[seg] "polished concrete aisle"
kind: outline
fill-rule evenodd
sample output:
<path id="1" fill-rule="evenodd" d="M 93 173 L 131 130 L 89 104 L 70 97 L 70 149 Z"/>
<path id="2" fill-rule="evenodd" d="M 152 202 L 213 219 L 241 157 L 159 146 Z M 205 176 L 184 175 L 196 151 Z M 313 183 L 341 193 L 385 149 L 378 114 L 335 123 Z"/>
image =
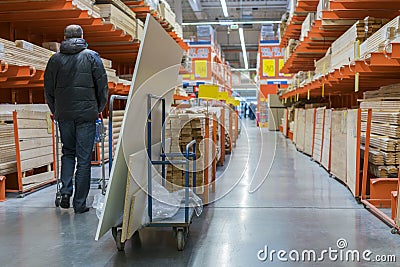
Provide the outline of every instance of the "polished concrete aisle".
<path id="1" fill-rule="evenodd" d="M 200 217 L 194 218 L 190 231 L 190 236 L 184 251 L 178 253 L 171 229 L 142 229 L 138 237 L 128 241 L 124 252 L 117 252 L 114 241 L 109 233 L 98 242 L 94 241 L 98 220 L 93 209 L 87 214 L 75 215 L 72 210 L 61 210 L 54 207 L 54 186 L 45 189 L 20 199 L 10 196 L 5 203 L 0 203 L 0 266 L 223 266 L 386 266 L 400 266 L 396 263 L 358 262 L 335 259 L 335 255 L 346 255 L 348 250 L 359 250 L 361 254 L 368 249 L 372 254 L 366 256 L 374 260 L 376 255 L 394 255 L 400 263 L 400 236 L 391 234 L 389 228 L 355 201 L 348 189 L 328 176 L 327 172 L 295 149 L 292 143 L 277 133 L 254 127 L 254 122 L 245 121 L 236 148 L 224 167 L 220 169 L 215 192 L 211 197 L 214 201 L 206 207 Z M 266 246 L 270 250 L 285 250 L 279 256 L 289 261 L 279 260 L 277 252 L 263 261 Z M 319 262 L 309 261 L 307 257 L 311 250 L 315 250 Z M 331 249 L 339 251 L 331 258 L 322 251 Z M 297 250 L 300 262 L 295 262 Z M 92 189 L 90 200 L 97 191 Z M 301 261 L 305 249 L 305 260 Z"/>

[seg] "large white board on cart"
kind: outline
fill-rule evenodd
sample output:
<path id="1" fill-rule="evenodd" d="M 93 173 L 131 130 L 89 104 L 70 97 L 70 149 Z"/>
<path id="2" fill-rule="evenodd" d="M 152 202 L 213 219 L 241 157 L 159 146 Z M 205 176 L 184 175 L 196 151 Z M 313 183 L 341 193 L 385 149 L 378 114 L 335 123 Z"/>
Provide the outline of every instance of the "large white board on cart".
<path id="1" fill-rule="evenodd" d="M 99 222 L 95 239 L 98 240 L 110 229 L 121 224 L 124 207 L 125 195 L 128 173 L 127 163 L 129 159 L 129 155 L 133 154 L 145 148 L 145 122 L 147 118 L 147 95 L 152 94 L 162 96 L 176 86 L 178 81 L 179 67 L 183 55 L 183 51 L 179 46 L 166 32 L 154 18 L 148 14 L 146 20 L 144 31 L 144 36 L 140 46 L 127 103 L 115 154 L 105 198 L 104 209 Z M 158 133 L 158 137 L 152 138 L 152 143 L 156 143 L 160 141 L 159 133 L 161 132 L 161 125 L 158 110 L 153 117 L 153 129 L 154 133 Z M 166 108 L 170 106 L 172 100 L 172 96 L 167 98 Z M 143 158 L 143 168 L 145 164 L 146 158 Z"/>

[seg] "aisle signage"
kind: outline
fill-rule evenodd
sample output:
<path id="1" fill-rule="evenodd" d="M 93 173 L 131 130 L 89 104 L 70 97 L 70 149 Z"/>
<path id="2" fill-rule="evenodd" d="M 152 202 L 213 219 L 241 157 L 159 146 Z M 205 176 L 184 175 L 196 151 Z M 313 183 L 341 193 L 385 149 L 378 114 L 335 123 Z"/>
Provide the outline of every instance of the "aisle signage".
<path id="1" fill-rule="evenodd" d="M 211 47 L 209 46 L 201 46 L 197 47 L 191 47 L 189 50 L 189 56 L 192 60 L 192 74 L 190 75 L 186 75 L 185 74 L 184 79 L 196 80 L 211 80 Z"/>

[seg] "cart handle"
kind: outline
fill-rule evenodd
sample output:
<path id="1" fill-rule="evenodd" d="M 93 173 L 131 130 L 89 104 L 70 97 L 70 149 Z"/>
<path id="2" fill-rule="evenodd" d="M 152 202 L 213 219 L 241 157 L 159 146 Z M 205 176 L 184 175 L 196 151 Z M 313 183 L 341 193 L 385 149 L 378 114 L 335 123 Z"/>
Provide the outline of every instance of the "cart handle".
<path id="1" fill-rule="evenodd" d="M 193 153 L 197 152 L 196 151 L 196 140 L 192 140 L 191 142 L 186 145 L 186 156 L 189 157 L 189 153 L 190 147 L 191 147 L 195 148 L 193 149 Z"/>

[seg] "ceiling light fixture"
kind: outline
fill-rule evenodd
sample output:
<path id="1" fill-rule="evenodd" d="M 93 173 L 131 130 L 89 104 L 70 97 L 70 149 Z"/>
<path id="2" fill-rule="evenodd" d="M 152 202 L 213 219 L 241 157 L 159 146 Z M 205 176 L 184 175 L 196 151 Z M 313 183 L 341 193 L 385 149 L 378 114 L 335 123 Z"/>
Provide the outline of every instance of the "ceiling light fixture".
<path id="1" fill-rule="evenodd" d="M 282 22 L 280 21 L 270 21 L 264 20 L 266 21 L 211 21 L 191 22 L 184 22 L 183 21 L 182 26 L 188 26 L 207 25 L 219 25 L 224 26 L 236 24 L 238 25 L 249 24 L 279 24 Z"/>
<path id="2" fill-rule="evenodd" d="M 245 45 L 244 35 L 243 28 L 239 28 L 239 32 L 240 40 L 242 51 L 245 67 L 245 69 L 248 69 L 249 68 L 247 56 L 247 53 Z"/>
<path id="3" fill-rule="evenodd" d="M 228 17 L 229 16 L 227 7 L 226 0 L 220 0 L 221 4 L 224 17 Z"/>

